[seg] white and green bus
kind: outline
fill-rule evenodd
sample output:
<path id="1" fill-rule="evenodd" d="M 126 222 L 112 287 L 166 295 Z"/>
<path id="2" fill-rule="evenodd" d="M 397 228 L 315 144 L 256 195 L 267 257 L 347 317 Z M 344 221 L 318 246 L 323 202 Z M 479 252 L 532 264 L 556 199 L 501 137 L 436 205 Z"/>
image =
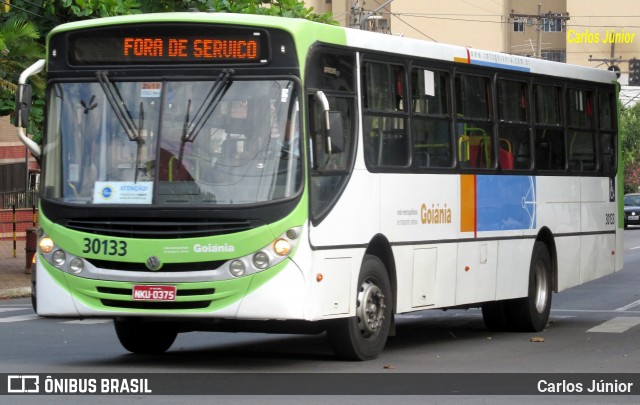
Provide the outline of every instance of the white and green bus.
<path id="1" fill-rule="evenodd" d="M 196 12 L 115 17 L 65 24 L 54 29 L 47 38 L 47 57 L 22 73 L 17 105 L 19 136 L 42 161 L 38 250 L 33 288 L 35 306 L 41 316 L 113 318 L 119 341 L 133 353 L 160 353 L 168 350 L 178 333 L 203 330 L 325 333 L 336 354 L 349 359 L 370 359 L 380 353 L 395 328 L 395 315 L 428 309 L 481 308 L 487 327 L 498 330 L 541 331 L 549 318 L 552 294 L 622 269 L 621 175 L 617 130 L 617 82 L 612 72 L 361 31 L 289 18 Z M 46 71 L 46 125 L 43 145 L 35 145 L 25 133 L 30 101 L 29 75 Z"/>

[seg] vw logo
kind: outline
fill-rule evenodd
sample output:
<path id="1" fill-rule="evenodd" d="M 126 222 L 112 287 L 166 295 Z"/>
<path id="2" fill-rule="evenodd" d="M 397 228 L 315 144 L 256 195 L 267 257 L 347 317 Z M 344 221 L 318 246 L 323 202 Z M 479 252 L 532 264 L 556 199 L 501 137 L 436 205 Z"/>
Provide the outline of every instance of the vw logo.
<path id="1" fill-rule="evenodd" d="M 159 269 L 161 266 L 161 262 L 158 257 L 154 256 L 152 256 L 147 259 L 146 263 L 146 267 L 150 270 L 154 271 Z"/>

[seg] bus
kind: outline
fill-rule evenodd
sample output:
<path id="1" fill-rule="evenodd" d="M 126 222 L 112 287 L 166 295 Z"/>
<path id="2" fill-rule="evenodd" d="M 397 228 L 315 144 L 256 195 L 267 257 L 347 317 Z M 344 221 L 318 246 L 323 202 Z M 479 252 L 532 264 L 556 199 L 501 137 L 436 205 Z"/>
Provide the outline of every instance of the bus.
<path id="1" fill-rule="evenodd" d="M 113 17 L 63 24 L 47 35 L 47 56 L 22 73 L 15 113 L 19 136 L 42 161 L 37 255 L 32 290 L 36 312 L 44 317 L 112 318 L 121 345 L 132 353 L 159 354 L 169 349 L 178 334 L 191 331 L 247 331 L 325 333 L 332 351 L 344 359 L 367 360 L 381 353 L 399 315 L 423 310 L 479 308 L 490 330 L 541 331 L 549 319 L 552 294 L 621 270 L 623 249 L 622 178 L 617 131 L 617 84 L 614 72 L 326 25 L 299 19 L 218 13 L 186 12 Z M 46 124 L 43 144 L 35 144 L 25 132 L 31 96 L 28 77 L 46 71 Z"/>

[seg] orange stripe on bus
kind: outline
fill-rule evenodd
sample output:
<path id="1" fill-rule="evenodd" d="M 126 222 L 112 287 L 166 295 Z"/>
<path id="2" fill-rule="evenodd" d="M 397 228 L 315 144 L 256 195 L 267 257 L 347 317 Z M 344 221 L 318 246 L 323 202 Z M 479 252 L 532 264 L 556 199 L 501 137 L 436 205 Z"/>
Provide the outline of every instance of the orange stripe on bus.
<path id="1" fill-rule="evenodd" d="M 461 214 L 460 231 L 463 232 L 475 232 L 476 220 L 476 186 L 475 175 L 460 175 L 460 210 Z"/>

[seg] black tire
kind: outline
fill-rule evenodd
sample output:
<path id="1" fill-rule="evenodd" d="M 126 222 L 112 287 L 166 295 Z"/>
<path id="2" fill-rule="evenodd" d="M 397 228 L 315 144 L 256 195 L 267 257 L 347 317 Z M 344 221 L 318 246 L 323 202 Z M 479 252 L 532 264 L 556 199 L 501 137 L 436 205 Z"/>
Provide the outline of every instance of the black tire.
<path id="1" fill-rule="evenodd" d="M 31 269 L 31 291 L 30 295 L 32 307 L 35 313 L 37 314 L 37 298 L 36 277 L 36 267 L 34 264 Z"/>
<path id="2" fill-rule="evenodd" d="M 123 347 L 130 352 L 138 354 L 161 354 L 167 351 L 176 339 L 177 335 L 177 329 L 174 324 L 166 322 L 146 322 L 136 319 L 116 318 L 114 321 L 115 330 L 119 340 Z"/>
<path id="3" fill-rule="evenodd" d="M 375 358 L 384 348 L 389 334 L 392 318 L 392 309 L 393 295 L 388 274 L 384 265 L 378 257 L 371 255 L 365 255 L 361 267 L 358 282 L 358 289 L 356 307 L 356 316 L 338 319 L 330 322 L 327 331 L 329 342 L 335 354 L 346 360 L 367 360 Z"/>
<path id="4" fill-rule="evenodd" d="M 516 331 L 531 332 L 537 332 L 543 330 L 548 321 L 550 312 L 552 296 L 552 281 L 551 260 L 547 247 L 543 242 L 537 241 L 534 245 L 530 267 L 529 278 L 528 296 L 514 300 L 504 301 L 505 312 L 509 329 Z"/>
<path id="5" fill-rule="evenodd" d="M 482 305 L 482 313 L 484 322 L 487 328 L 492 331 L 506 331 L 510 329 L 507 318 L 505 307 L 503 301 L 497 301 L 493 302 L 490 302 Z"/>

